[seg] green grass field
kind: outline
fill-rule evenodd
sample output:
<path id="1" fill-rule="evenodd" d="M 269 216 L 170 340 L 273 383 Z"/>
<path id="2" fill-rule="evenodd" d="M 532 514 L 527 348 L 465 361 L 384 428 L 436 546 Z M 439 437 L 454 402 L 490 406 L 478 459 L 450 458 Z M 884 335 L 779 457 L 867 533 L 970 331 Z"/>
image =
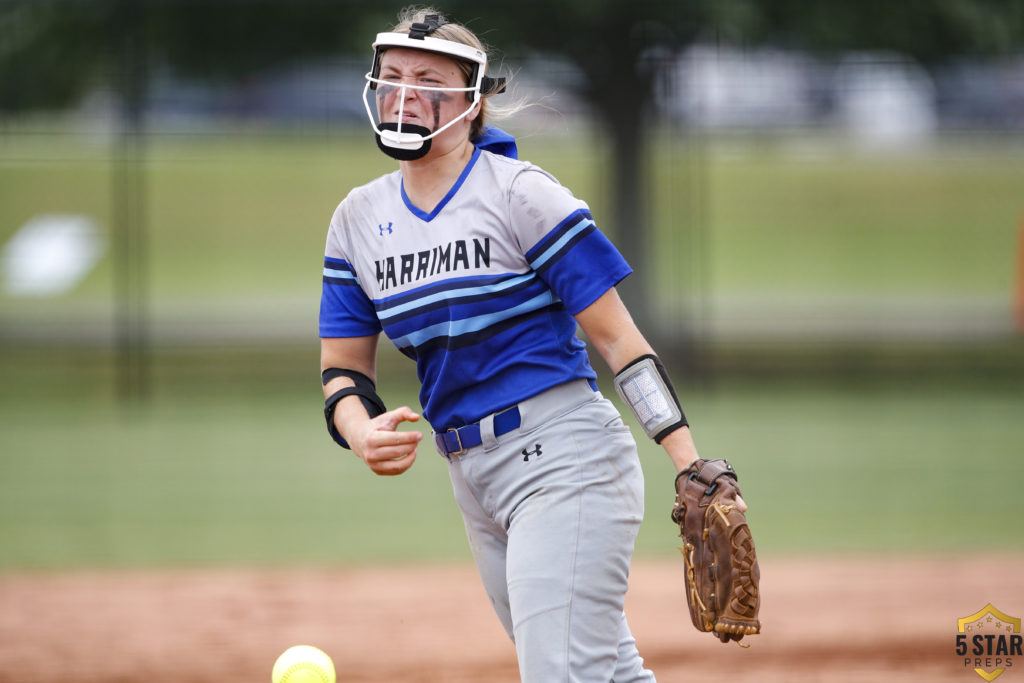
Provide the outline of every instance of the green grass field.
<path id="1" fill-rule="evenodd" d="M 415 468 L 398 479 L 379 479 L 327 438 L 320 415 L 315 322 L 324 234 L 331 212 L 350 187 L 392 168 L 364 136 L 239 135 L 158 136 L 148 143 L 147 196 L 150 315 L 156 331 L 179 333 L 173 343 L 157 335 L 148 402 L 129 406 L 115 400 L 113 360 L 107 343 L 82 331 L 90 327 L 110 330 L 113 275 L 109 255 L 77 289 L 52 300 L 0 297 L 0 379 L 0 569 L 188 565 L 366 563 L 470 558 L 442 459 L 425 447 Z M 781 350 L 795 376 L 756 379 L 740 371 L 717 381 L 677 379 L 703 456 L 730 458 L 740 471 L 757 539 L 764 553 L 1023 552 L 1024 405 L 1020 335 L 997 340 L 1002 355 L 989 355 L 989 341 L 915 370 L 913 362 L 942 339 L 919 339 L 868 376 L 855 370 L 819 377 L 800 365 L 805 349 L 797 345 Z M 887 158 L 796 152 L 779 143 L 702 142 L 696 152 L 685 139 L 679 149 L 660 148 L 656 184 L 656 271 L 669 285 L 663 299 L 693 280 L 679 265 L 700 269 L 700 286 L 712 297 L 750 297 L 765 303 L 794 296 L 881 304 L 890 298 L 989 301 L 1008 318 L 1020 218 L 1024 213 L 1024 158 L 1010 145 L 957 143 L 916 155 Z M 46 212 L 86 213 L 108 228 L 112 220 L 109 148 L 74 136 L 0 132 L 0 244 L 31 216 Z M 599 153 L 576 141 L 527 137 L 520 145 L 522 156 L 541 163 L 592 204 L 599 221 L 607 211 Z M 671 467 L 657 448 L 641 439 L 648 489 L 648 515 L 637 546 L 642 555 L 673 555 Z M 412 364 L 384 350 L 382 392 L 389 405 L 415 402 Z M 272 343 L 260 335 L 283 326 L 291 330 L 289 341 Z M 208 324 L 225 319 L 244 325 L 224 332 Z M 607 226 L 615 240 L 629 239 L 628 228 Z M 947 359 L 958 371 L 934 373 Z"/>
<path id="2" fill-rule="evenodd" d="M 427 446 L 406 476 L 380 479 L 329 440 L 323 427 L 315 370 L 316 349 L 181 353 L 158 358 L 152 371 L 153 395 L 144 405 L 120 406 L 110 399 L 110 368 L 94 352 L 74 355 L 23 350 L 4 354 L 5 388 L 0 413 L 0 569 L 92 566 L 300 564 L 437 561 L 469 558 L 459 516 L 451 497 L 444 460 Z M 703 456 L 730 458 L 740 471 L 758 543 L 764 553 L 947 553 L 1024 551 L 1020 495 L 1023 486 L 1024 400 L 1019 384 L 955 379 L 908 382 L 862 379 L 856 383 L 728 381 L 711 388 L 681 390 Z M 668 510 L 672 501 L 672 468 L 659 448 L 641 438 L 649 511 L 637 546 L 641 555 L 662 556 L 676 552 Z M 414 388 L 394 369 L 380 383 L 389 406 L 416 400 Z"/>

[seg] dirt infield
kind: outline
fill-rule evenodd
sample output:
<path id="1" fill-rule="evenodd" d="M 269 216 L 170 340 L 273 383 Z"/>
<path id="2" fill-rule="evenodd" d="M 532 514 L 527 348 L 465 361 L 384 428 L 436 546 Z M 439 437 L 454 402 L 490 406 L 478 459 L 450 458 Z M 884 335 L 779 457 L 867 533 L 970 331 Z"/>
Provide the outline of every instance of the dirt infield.
<path id="1" fill-rule="evenodd" d="M 334 658 L 341 682 L 452 683 L 519 681 L 513 648 L 494 618 L 472 566 L 412 566 L 400 568 L 317 570 L 210 570 L 0 575 L 0 683 L 211 683 L 268 681 L 275 656 L 292 644 L 317 644 Z M 978 611 L 990 602 L 1011 616 L 1024 613 L 1024 556 L 1000 557 L 852 559 L 762 559 L 764 633 L 750 640 L 750 649 L 724 645 L 692 628 L 685 610 L 679 562 L 635 562 L 626 610 L 641 650 L 660 682 L 708 680 L 723 674 L 733 681 L 944 682 L 982 680 L 953 652 L 958 618 Z M 1024 680 L 1023 660 L 1005 672 L 1000 681 Z"/>

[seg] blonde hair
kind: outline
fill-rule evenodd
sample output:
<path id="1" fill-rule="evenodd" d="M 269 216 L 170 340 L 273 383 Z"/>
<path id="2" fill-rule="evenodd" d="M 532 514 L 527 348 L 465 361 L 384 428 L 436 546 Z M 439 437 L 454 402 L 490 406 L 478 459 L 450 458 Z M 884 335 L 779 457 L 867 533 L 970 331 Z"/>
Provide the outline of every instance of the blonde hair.
<path id="1" fill-rule="evenodd" d="M 487 47 L 474 32 L 463 25 L 454 23 L 445 23 L 430 34 L 433 37 L 467 45 L 479 49 L 488 55 L 488 68 L 491 56 Z M 394 33 L 410 33 L 412 24 L 425 21 L 426 16 L 436 15 L 443 21 L 448 21 L 441 12 L 431 7 L 409 6 L 401 10 L 398 16 L 398 22 L 390 31 Z M 474 141 L 480 137 L 488 117 L 489 109 L 496 115 L 507 114 L 504 110 L 494 106 L 488 107 L 488 96 L 482 96 L 480 100 L 480 112 L 471 123 L 469 138 Z M 473 70 L 473 65 L 468 62 L 453 58 L 466 78 L 467 86 Z"/>

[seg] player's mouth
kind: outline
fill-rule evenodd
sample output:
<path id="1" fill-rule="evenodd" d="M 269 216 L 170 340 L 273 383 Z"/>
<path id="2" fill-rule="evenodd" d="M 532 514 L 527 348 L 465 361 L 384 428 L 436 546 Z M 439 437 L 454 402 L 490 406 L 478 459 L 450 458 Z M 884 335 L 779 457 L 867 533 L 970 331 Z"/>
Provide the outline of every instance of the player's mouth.
<path id="1" fill-rule="evenodd" d="M 421 117 L 416 114 L 405 111 L 406 112 L 393 111 L 389 118 L 391 122 L 414 123 L 422 125 L 421 121 Z"/>

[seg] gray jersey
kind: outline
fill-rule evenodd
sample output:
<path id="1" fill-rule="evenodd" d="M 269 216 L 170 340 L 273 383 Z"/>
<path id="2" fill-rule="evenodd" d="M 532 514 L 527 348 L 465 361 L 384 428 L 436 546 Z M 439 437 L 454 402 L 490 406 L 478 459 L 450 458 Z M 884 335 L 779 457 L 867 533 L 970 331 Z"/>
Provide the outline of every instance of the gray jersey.
<path id="1" fill-rule="evenodd" d="M 351 192 L 336 209 L 327 238 L 320 330 L 321 337 L 364 336 L 383 330 L 401 351 L 417 361 L 424 414 L 436 430 L 464 424 L 569 380 L 596 378 L 572 318 L 631 272 L 620 254 L 596 228 L 588 206 L 536 165 L 477 150 L 450 192 L 428 213 L 413 205 L 405 193 L 397 170 Z"/>

